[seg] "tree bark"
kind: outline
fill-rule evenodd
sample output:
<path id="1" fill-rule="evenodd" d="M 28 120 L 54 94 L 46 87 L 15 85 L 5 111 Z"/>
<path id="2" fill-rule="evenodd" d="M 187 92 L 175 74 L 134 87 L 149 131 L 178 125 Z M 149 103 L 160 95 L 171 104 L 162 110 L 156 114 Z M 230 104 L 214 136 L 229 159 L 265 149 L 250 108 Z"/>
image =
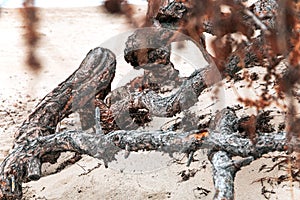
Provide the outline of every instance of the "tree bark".
<path id="1" fill-rule="evenodd" d="M 284 151 L 288 149 L 299 148 L 299 143 L 289 143 L 285 132 L 256 134 L 255 140 L 241 135 L 238 131 L 238 119 L 233 109 L 226 108 L 216 115 L 210 128 L 206 130 L 195 130 L 187 132 L 163 131 L 116 130 L 118 126 L 117 118 L 130 123 L 137 121 L 147 122 L 148 114 L 163 117 L 170 117 L 188 108 L 198 101 L 198 97 L 203 90 L 227 75 L 231 76 L 241 69 L 237 64 L 242 60 L 247 59 L 247 53 L 255 55 L 254 43 L 259 43 L 260 38 L 253 39 L 251 44 L 240 52 L 228 54 L 227 63 L 217 66 L 222 67 L 221 74 L 216 77 L 219 72 L 201 40 L 202 28 L 198 32 L 194 30 L 186 30 L 199 46 L 205 57 L 209 61 L 209 66 L 196 71 L 182 83 L 176 92 L 164 98 L 153 91 L 132 92 L 123 88 L 117 92 L 116 99 L 109 107 L 102 101 L 110 91 L 111 83 L 114 77 L 116 63 L 114 54 L 108 50 L 99 47 L 90 51 L 78 69 L 66 80 L 45 97 L 16 133 L 14 149 L 0 165 L 0 199 L 22 199 L 22 183 L 33 180 L 38 180 L 41 176 L 41 163 L 48 161 L 54 162 L 60 152 L 71 151 L 81 154 L 86 154 L 104 161 L 105 165 L 115 159 L 115 155 L 121 150 L 131 151 L 148 150 L 165 152 L 171 156 L 176 152 L 192 155 L 196 151 L 204 148 L 209 150 L 208 156 L 213 166 L 213 178 L 216 191 L 214 199 L 234 199 L 234 181 L 235 175 L 241 167 L 249 164 L 266 153 L 274 151 Z M 142 67 L 148 70 L 162 66 L 174 67 L 170 61 L 170 43 L 174 41 L 173 33 L 163 30 L 164 40 L 158 39 L 159 46 L 152 48 L 143 48 L 143 44 L 154 40 L 133 35 L 126 42 L 125 57 L 129 63 L 138 68 Z M 148 19 L 157 27 L 157 32 L 161 31 L 160 27 L 166 27 L 172 29 L 179 29 L 179 22 L 187 22 L 185 16 L 187 8 L 181 3 L 163 0 L 159 1 L 149 1 Z M 55 134 L 56 126 L 62 119 L 75 111 L 80 111 L 82 121 L 89 121 L 86 119 L 97 118 L 93 123 L 84 125 L 87 129 L 96 123 L 95 133 L 89 134 L 84 131 L 67 131 Z M 93 114 L 95 106 L 101 115 Z M 241 156 L 241 160 L 233 160 L 233 156 Z M 89 108 L 91 112 L 86 112 L 85 108 Z M 171 74 L 177 74 L 174 69 Z M 100 119 L 102 126 L 98 125 Z M 122 115 L 127 112 L 128 116 Z M 247 12 L 251 18 L 251 13 Z"/>
<path id="2" fill-rule="evenodd" d="M 227 152 L 223 151 L 218 151 L 213 153 L 212 152 L 210 160 L 212 164 L 213 170 L 213 179 L 215 187 L 215 191 L 214 200 L 233 200 L 234 198 L 234 181 L 236 173 L 241 167 L 249 164 L 253 161 L 253 157 L 248 157 L 237 161 L 233 161 L 231 157 Z"/>
<path id="3" fill-rule="evenodd" d="M 98 95 L 100 99 L 104 98 L 110 90 L 111 84 L 115 74 L 116 64 L 115 55 L 110 50 L 98 47 L 89 52 L 76 71 L 50 93 L 46 95 L 18 130 L 15 135 L 15 145 L 17 145 L 40 136 L 43 136 L 55 133 L 56 127 L 59 122 L 73 112 L 84 106 L 92 100 Z"/>
<path id="4" fill-rule="evenodd" d="M 274 151 L 285 151 L 288 145 L 285 133 L 261 134 L 257 136 L 257 143 L 253 144 L 250 139 L 241 137 L 235 129 L 237 118 L 233 110 L 229 109 L 224 109 L 215 120 L 215 128 L 202 131 L 196 130 L 180 133 L 172 131 L 146 131 L 130 130 L 132 131 L 121 130 L 113 131 L 106 135 L 100 134 L 90 134 L 80 131 L 67 131 L 46 136 L 41 136 L 17 146 L 13 150 L 0 166 L 1 173 L 0 182 L 1 187 L 0 192 L 0 199 L 19 199 L 22 195 L 22 182 L 39 179 L 39 176 L 32 176 L 32 172 L 36 171 L 40 172 L 40 164 L 38 161 L 44 156 L 56 152 L 72 151 L 81 154 L 86 154 L 99 159 L 103 160 L 106 165 L 115 159 L 115 154 L 121 150 L 131 151 L 148 150 L 154 150 L 167 153 L 171 156 L 176 152 L 190 154 L 200 149 L 206 148 L 211 152 L 209 156 L 213 165 L 215 186 L 217 190 L 216 197 L 220 195 L 225 198 L 232 199 L 229 195 L 233 195 L 233 182 L 235 174 L 239 168 L 262 156 L 263 154 Z M 232 162 L 231 156 L 240 156 L 245 158 L 239 161 Z M 223 191 L 223 189 L 231 189 L 227 191 Z M 233 181 L 227 182 L 228 179 Z"/>
<path id="5" fill-rule="evenodd" d="M 28 118 L 23 123 L 16 133 L 15 138 L 14 149 L 18 149 L 33 140 L 40 137 L 54 134 L 58 123 L 64 118 L 73 112 L 83 107 L 95 99 L 95 95 L 98 99 L 103 99 L 110 91 L 111 83 L 114 77 L 116 64 L 115 55 L 110 50 L 98 47 L 89 52 L 77 70 L 63 82 L 51 92 L 45 96 L 37 106 L 34 112 L 30 114 Z M 26 162 L 26 166 L 22 166 L 21 171 L 15 171 L 10 177 L 0 184 L 3 188 L 2 192 L 5 191 L 5 185 L 9 184 L 11 187 L 11 192 L 15 193 L 14 198 L 18 198 L 21 193 L 21 186 L 18 180 L 26 174 L 26 180 L 36 180 L 40 178 L 41 174 L 41 166 L 42 162 L 49 162 L 54 163 L 59 156 L 58 151 L 54 151 L 48 154 L 42 154 L 45 156 L 33 157 L 28 157 L 30 153 L 26 155 L 30 161 Z M 7 158 L 10 159 L 20 159 L 17 154 L 15 158 Z M 12 165 L 16 164 L 17 161 L 13 161 Z M 2 169 L 1 176 L 4 173 Z"/>
<path id="6" fill-rule="evenodd" d="M 153 19 L 157 14 L 160 8 L 161 7 L 162 7 L 168 4 L 169 2 L 169 0 L 148 0 L 148 7 L 146 15 L 146 22 L 145 26 L 152 25 L 153 22 L 152 21 Z"/>

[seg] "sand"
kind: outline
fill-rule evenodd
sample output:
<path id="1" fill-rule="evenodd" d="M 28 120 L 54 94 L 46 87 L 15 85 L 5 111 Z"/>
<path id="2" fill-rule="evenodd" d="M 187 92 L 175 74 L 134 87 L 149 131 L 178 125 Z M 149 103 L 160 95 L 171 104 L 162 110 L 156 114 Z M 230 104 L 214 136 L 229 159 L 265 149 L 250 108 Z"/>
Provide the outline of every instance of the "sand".
<path id="1" fill-rule="evenodd" d="M 18 9 L 2 9 L 0 17 L 0 67 L 1 71 L 0 78 L 1 85 L 0 90 L 0 162 L 5 158 L 12 146 L 14 133 L 41 98 L 69 76 L 79 65 L 89 50 L 104 43 L 112 37 L 132 29 L 131 25 L 124 17 L 117 15 L 111 16 L 98 7 L 86 8 L 40 9 L 39 14 L 41 18 L 39 33 L 41 41 L 38 47 L 38 56 L 42 62 L 43 69 L 37 75 L 28 70 L 24 61 L 27 51 L 23 42 L 24 28 Z M 86 156 L 81 160 L 56 174 L 46 176 L 37 181 L 24 184 L 24 199 L 62 199 L 66 200 L 83 199 L 189 199 L 212 199 L 214 191 L 210 164 L 207 159 L 204 151 L 199 151 L 196 156 L 199 162 L 193 162 L 191 166 L 187 167 L 183 164 L 174 163 L 172 159 L 167 156 L 156 153 L 135 153 L 125 161 L 121 155 L 117 163 L 111 163 L 108 169 L 103 166 L 102 161 Z M 250 200 L 265 199 L 261 193 L 262 187 L 260 183 L 254 181 L 266 176 L 275 176 L 284 172 L 276 170 L 270 173 L 262 173 L 257 170 L 264 164 L 273 164 L 269 159 L 260 159 L 238 172 L 235 185 L 236 199 Z M 266 185 L 267 189 L 273 190 L 275 193 L 271 195 L 271 199 L 297 199 L 300 195 L 299 185 L 295 184 L 291 189 L 292 183 L 287 182 L 280 185 Z M 216 109 L 211 106 L 210 96 L 212 90 L 208 89 L 195 107 L 200 112 L 210 112 Z M 131 74 L 131 67 L 120 61 L 117 67 L 117 73 L 114 88 L 121 83 L 127 73 Z M 182 182 L 179 172 L 190 169 L 201 169 L 190 180 Z M 234 94 L 227 84 L 224 90 L 226 102 L 235 103 Z M 61 125 L 69 128 L 76 129 L 76 114 Z M 43 170 L 45 175 L 51 171 L 54 166 L 44 165 Z M 146 8 L 141 6 L 137 8 L 138 13 L 142 15 Z M 201 193 L 201 187 L 209 191 L 206 195 Z M 160 126 L 156 123 L 152 128 L 157 128 Z M 156 119 L 160 123 L 163 119 Z M 65 157 L 71 156 L 64 153 Z"/>

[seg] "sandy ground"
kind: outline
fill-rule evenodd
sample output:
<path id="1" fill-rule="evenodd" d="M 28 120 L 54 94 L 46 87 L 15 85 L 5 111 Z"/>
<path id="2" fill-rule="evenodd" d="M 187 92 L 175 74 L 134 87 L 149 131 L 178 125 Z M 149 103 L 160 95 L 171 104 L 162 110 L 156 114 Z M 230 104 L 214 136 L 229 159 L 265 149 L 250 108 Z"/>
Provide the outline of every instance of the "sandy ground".
<path id="1" fill-rule="evenodd" d="M 89 50 L 103 43 L 114 36 L 133 28 L 122 16 L 112 16 L 105 13 L 101 8 L 86 8 L 41 9 L 39 13 L 41 20 L 39 31 L 41 40 L 38 50 L 38 56 L 42 62 L 43 68 L 37 76 L 28 70 L 24 62 L 26 51 L 23 40 L 24 28 L 18 9 L 2 9 L 0 17 L 0 67 L 1 71 L 0 78 L 0 162 L 5 158 L 12 146 L 14 133 L 41 98 L 49 92 L 77 68 Z M 24 199 L 62 199 L 66 200 L 81 199 L 189 199 L 212 199 L 214 191 L 210 164 L 207 159 L 204 152 L 198 151 L 196 157 L 200 160 L 187 167 L 183 164 L 174 163 L 168 156 L 155 153 L 142 153 L 134 155 L 127 160 L 121 159 L 116 163 L 112 163 L 108 169 L 104 168 L 101 161 L 87 156 L 74 165 L 68 167 L 59 173 L 46 176 L 37 181 L 24 184 Z M 259 199 L 265 199 L 261 193 L 262 187 L 260 183 L 255 181 L 262 177 L 275 176 L 285 172 L 276 170 L 271 173 L 262 173 L 257 170 L 264 164 L 273 164 L 269 159 L 260 159 L 238 172 L 235 185 L 236 199 L 250 200 Z M 291 188 L 293 184 L 288 182 L 280 185 L 266 185 L 268 189 L 274 191 L 270 199 L 299 199 L 300 194 L 299 185 L 295 185 Z M 129 73 L 130 67 L 120 61 L 122 65 L 118 64 L 116 79 L 114 86 L 118 85 L 124 75 Z M 210 90 L 207 91 L 195 106 L 201 111 L 210 106 Z M 179 172 L 190 169 L 201 169 L 189 180 L 182 183 Z M 234 104 L 234 92 L 224 89 L 226 103 Z M 70 128 L 76 128 L 76 116 L 68 121 Z M 48 173 L 54 167 L 44 165 L 42 170 Z M 145 7 L 140 7 L 136 10 L 141 14 L 145 11 Z M 209 191 L 206 195 L 201 193 L 201 187 Z M 100 162 L 100 167 L 86 173 L 98 165 Z M 210 108 L 205 111 L 209 112 L 216 108 Z M 163 120 L 156 118 L 156 122 Z M 71 156 L 66 153 L 65 157 Z"/>

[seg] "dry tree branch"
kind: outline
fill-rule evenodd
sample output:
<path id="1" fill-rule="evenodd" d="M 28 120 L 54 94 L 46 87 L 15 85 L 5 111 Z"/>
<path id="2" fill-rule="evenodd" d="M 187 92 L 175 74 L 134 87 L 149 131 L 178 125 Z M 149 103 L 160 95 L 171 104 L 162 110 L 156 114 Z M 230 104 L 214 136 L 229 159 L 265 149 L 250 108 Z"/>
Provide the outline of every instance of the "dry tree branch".
<path id="1" fill-rule="evenodd" d="M 53 91 L 46 95 L 36 107 L 36 108 L 18 130 L 15 135 L 15 144 L 19 144 L 39 136 L 43 136 L 55 133 L 56 126 L 60 121 L 73 112 L 82 107 L 89 102 L 94 99 L 97 94 L 100 94 L 100 98 L 104 98 L 110 90 L 111 83 L 114 77 L 116 65 L 115 56 L 110 50 L 99 47 L 90 51 L 80 65 L 78 69 L 63 82 L 56 87 Z"/>
<path id="2" fill-rule="evenodd" d="M 149 131 L 127 130 L 113 130 L 106 135 L 102 135 L 102 128 L 99 124 L 99 112 L 103 113 L 101 107 L 96 109 L 96 133 L 90 134 L 83 131 L 67 131 L 54 134 L 57 123 L 69 114 L 81 107 L 91 103 L 96 94 L 102 100 L 110 90 L 110 84 L 113 78 L 115 70 L 115 57 L 110 51 L 100 48 L 96 48 L 89 53 L 78 70 L 43 99 L 36 109 L 23 124 L 17 134 L 14 148 L 0 166 L 0 199 L 20 199 L 22 195 L 22 183 L 32 180 L 38 180 L 41 176 L 41 163 L 47 161 L 46 157 L 54 155 L 60 152 L 71 151 L 88 155 L 103 160 L 106 165 L 111 161 L 115 159 L 115 155 L 121 150 L 132 151 L 146 150 L 159 151 L 171 154 L 179 152 L 191 155 L 196 151 L 204 148 L 209 150 L 208 156 L 213 166 L 213 177 L 216 190 L 214 199 L 234 199 L 234 180 L 236 172 L 242 167 L 261 157 L 265 153 L 276 151 L 282 151 L 299 149 L 299 142 L 290 141 L 285 132 L 271 133 L 256 133 L 255 140 L 241 135 L 237 129 L 238 119 L 233 109 L 227 108 L 217 114 L 210 129 L 204 130 L 196 130 L 180 133 L 172 131 Z M 196 72 L 184 82 L 176 93 L 164 98 L 151 92 L 137 93 L 132 93 L 134 102 L 133 107 L 145 107 L 153 114 L 159 116 L 171 116 L 193 105 L 204 88 L 208 87 L 209 74 L 211 69 L 211 65 Z M 251 13 L 246 12 L 256 23 L 262 29 L 266 29 Z M 220 29 L 218 34 L 229 33 L 234 29 Z M 232 156 L 242 156 L 241 160 L 233 160 Z M 230 74 L 236 73 L 237 62 L 233 68 Z M 129 100 L 123 104 L 127 110 Z M 191 32 L 201 34 L 203 30 Z M 245 25 L 239 27 L 244 30 Z M 224 70 L 228 70 L 226 65 Z"/>
<path id="3" fill-rule="evenodd" d="M 39 179 L 40 176 L 31 175 L 40 170 L 40 161 L 42 157 L 50 153 L 58 152 L 71 151 L 88 155 L 103 160 L 106 164 L 115 159 L 115 154 L 122 149 L 127 151 L 154 150 L 164 152 L 171 155 L 176 152 L 189 154 L 203 148 L 207 148 L 216 153 L 211 153 L 210 155 L 214 170 L 214 178 L 216 188 L 233 188 L 233 181 L 228 183 L 223 181 L 229 177 L 234 181 L 234 176 L 239 168 L 262 156 L 263 154 L 274 151 L 286 151 L 287 141 L 284 133 L 264 134 L 259 135 L 257 144 L 253 144 L 251 140 L 247 138 L 243 138 L 236 132 L 235 127 L 237 122 L 237 118 L 233 110 L 229 109 L 225 109 L 216 117 L 214 130 L 201 131 L 197 130 L 181 133 L 170 131 L 142 131 L 134 130 L 130 131 L 122 130 L 114 131 L 106 135 L 98 134 L 90 134 L 80 131 L 67 131 L 51 135 L 38 137 L 17 146 L 13 150 L 1 165 L 1 182 L 0 199 L 13 198 L 19 198 L 22 194 L 21 183 L 27 181 Z M 241 160 L 233 162 L 230 160 L 234 154 L 245 158 Z M 224 190 L 224 198 L 227 194 Z M 223 176 L 218 176 L 220 172 Z M 225 175 L 222 171 L 226 171 Z M 217 159 L 220 156 L 221 160 Z"/>
<path id="4" fill-rule="evenodd" d="M 114 54 L 110 50 L 98 47 L 90 51 L 82 62 L 78 69 L 63 82 L 51 92 L 43 98 L 41 102 L 37 106 L 34 112 L 30 114 L 28 118 L 21 126 L 16 133 L 15 138 L 14 150 L 21 151 L 20 149 L 30 141 L 34 140 L 40 137 L 54 134 L 58 123 L 64 118 L 81 107 L 95 99 L 96 94 L 100 99 L 105 97 L 110 90 L 111 81 L 114 77 L 116 63 Z M 30 157 L 26 149 L 23 153 L 26 155 L 24 159 L 29 159 L 30 161 L 26 167 L 26 172 L 22 170 L 14 172 L 22 174 L 16 174 L 16 178 L 12 177 L 9 181 L 7 180 L 12 188 L 12 191 L 16 190 L 16 198 L 20 193 L 20 187 L 17 185 L 13 186 L 12 178 L 17 180 L 23 177 L 22 172 L 27 173 L 27 180 L 35 180 L 40 178 L 41 174 L 41 170 L 40 170 L 42 162 L 55 162 L 59 155 L 58 151 L 54 151 L 44 156 L 36 157 Z M 14 158 L 7 158 L 18 160 L 20 155 L 19 155 Z M 17 161 L 13 161 L 11 165 L 16 165 Z M 5 191 L 3 184 L 3 191 Z"/>

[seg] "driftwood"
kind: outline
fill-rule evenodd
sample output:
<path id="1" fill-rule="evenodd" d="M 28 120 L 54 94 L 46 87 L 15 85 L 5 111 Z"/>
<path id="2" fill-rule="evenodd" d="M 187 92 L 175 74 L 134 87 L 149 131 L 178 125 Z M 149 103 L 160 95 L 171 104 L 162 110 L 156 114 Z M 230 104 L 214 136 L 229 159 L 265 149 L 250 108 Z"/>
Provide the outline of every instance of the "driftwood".
<path id="1" fill-rule="evenodd" d="M 115 117 L 116 122 L 121 129 L 135 129 L 139 126 L 144 124 L 150 121 L 152 116 L 165 117 L 171 117 L 180 112 L 187 109 L 196 103 L 203 90 L 216 83 L 226 76 L 235 77 L 237 72 L 239 72 L 242 68 L 238 65 L 240 61 L 244 63 L 247 68 L 253 66 L 256 60 L 252 50 L 252 45 L 256 45 L 256 42 L 260 40 L 258 37 L 254 42 L 243 47 L 243 51 L 247 52 L 244 58 L 240 57 L 238 53 L 237 54 L 233 53 L 225 64 L 223 71 L 219 71 L 213 62 L 209 65 L 193 72 L 188 78 L 177 80 L 168 75 L 173 72 L 173 67 L 168 66 L 173 63 L 168 61 L 168 65 L 149 63 L 151 64 L 142 64 L 142 68 L 149 70 L 153 75 L 150 80 L 153 83 L 161 83 L 166 84 L 171 80 L 176 82 L 176 85 L 181 82 L 176 91 L 167 96 L 161 96 L 157 91 L 150 87 L 137 87 L 136 85 L 132 86 L 132 84 L 136 84 L 140 86 L 144 84 L 144 78 L 140 78 L 133 80 L 130 84 L 112 91 L 107 99 L 109 103 L 111 111 Z M 130 57 L 127 53 L 128 59 L 133 60 L 139 59 L 134 56 L 141 54 L 131 52 Z M 136 124 L 132 124 L 132 120 L 126 121 L 129 116 L 135 120 Z M 155 76 L 154 73 L 155 71 L 162 74 Z M 164 68 L 170 69 L 168 74 Z M 141 44 L 137 43 L 135 45 L 142 46 Z M 145 53 L 146 57 L 150 53 Z M 166 77 L 170 77 L 166 82 Z M 130 48 L 125 51 L 129 52 Z"/>
<path id="2" fill-rule="evenodd" d="M 68 78 L 51 92 L 43 98 L 34 111 L 21 126 L 16 133 L 14 148 L 17 149 L 21 145 L 29 143 L 27 142 L 42 136 L 47 136 L 55 133 L 56 127 L 59 122 L 73 112 L 81 108 L 90 102 L 94 100 L 96 95 L 100 99 L 105 97 L 110 90 L 111 81 L 113 80 L 116 66 L 115 55 L 109 50 L 102 48 L 95 48 L 89 52 L 77 70 Z M 53 152 L 44 156 L 31 158 L 26 167 L 27 180 L 35 180 L 40 178 L 41 174 L 41 166 L 42 162 L 48 162 L 55 163 L 60 154 L 54 151 Z M 16 185 L 16 193 L 18 197 L 21 190 L 21 186 Z M 20 173 L 17 169 L 14 173 Z M 16 177 L 20 177 L 17 174 Z"/>
<path id="3" fill-rule="evenodd" d="M 90 51 L 77 70 L 67 79 L 45 97 L 19 129 L 16 134 L 13 149 L 0 166 L 0 199 L 20 199 L 22 195 L 22 183 L 34 180 L 38 180 L 41 176 L 41 164 L 45 162 L 55 162 L 60 152 L 70 151 L 91 156 L 103 160 L 106 166 L 115 159 L 115 155 L 122 150 L 129 152 L 144 150 L 165 152 L 171 156 L 175 153 L 186 153 L 191 159 L 194 152 L 200 149 L 208 149 L 208 157 L 212 164 L 213 170 L 213 178 L 216 191 L 214 199 L 234 199 L 234 181 L 235 175 L 239 169 L 268 152 L 299 149 L 299 143 L 290 143 L 285 132 L 265 133 L 257 133 L 254 139 L 241 134 L 238 129 L 239 120 L 233 109 L 228 108 L 224 109 L 215 116 L 209 128 L 184 132 L 179 132 L 167 130 L 148 131 L 128 130 L 137 128 L 138 126 L 130 126 L 134 123 L 142 125 L 151 120 L 151 116 L 171 117 L 180 112 L 187 109 L 196 103 L 203 90 L 228 75 L 233 76 L 242 68 L 237 64 L 242 61 L 246 66 L 256 59 L 254 48 L 256 42 L 260 44 L 260 38 L 254 39 L 250 44 L 238 46 L 237 53 L 233 53 L 217 68 L 212 58 L 205 49 L 205 44 L 202 39 L 202 33 L 185 30 L 202 51 L 209 64 L 208 66 L 196 71 L 189 78 L 178 80 L 177 91 L 166 97 L 161 97 L 152 87 L 144 87 L 146 79 L 140 78 L 135 80 L 141 86 L 136 90 L 128 85 L 110 92 L 111 83 L 114 77 L 116 62 L 114 54 L 108 50 L 99 47 Z M 151 38 L 143 38 L 136 32 L 128 38 L 124 52 L 126 61 L 132 64 L 136 68 L 144 68 L 151 76 L 147 84 L 155 82 L 156 78 L 155 72 L 162 72 L 175 79 L 178 74 L 170 60 L 170 43 L 188 39 L 178 37 L 173 32 L 160 28 L 164 27 L 173 30 L 179 30 L 179 24 L 188 22 L 189 12 L 191 8 L 183 3 L 163 1 L 150 1 L 149 8 L 154 8 L 152 12 L 148 12 L 148 23 L 153 23 L 156 28 Z M 73 131 L 55 132 L 57 124 L 64 118 L 75 111 L 80 113 L 83 131 Z M 212 33 L 218 34 L 212 25 L 214 22 L 203 23 L 203 30 Z M 242 11 L 252 20 L 255 25 L 264 29 L 248 9 Z M 235 155 L 243 158 L 237 160 L 232 160 Z M 86 131 L 93 126 L 94 131 Z M 164 5 L 161 9 L 156 5 Z"/>
<path id="4" fill-rule="evenodd" d="M 230 176 L 234 181 L 234 175 L 240 167 L 255 159 L 259 158 L 262 154 L 273 151 L 285 151 L 287 144 L 286 138 L 284 133 L 267 134 L 259 134 L 255 144 L 248 138 L 241 136 L 236 129 L 238 120 L 233 110 L 225 109 L 215 119 L 212 127 L 206 131 L 197 130 L 181 133 L 170 131 L 153 131 L 121 130 L 109 132 L 106 136 L 102 134 L 100 126 L 96 124 L 96 133 L 92 134 L 78 131 L 68 131 L 60 133 L 40 135 L 36 137 L 30 137 L 22 142 L 17 143 L 12 151 L 1 165 L 1 191 L 0 195 L 1 199 L 17 199 L 22 197 L 22 182 L 40 179 L 41 163 L 46 161 L 44 157 L 66 151 L 72 151 L 82 154 L 87 154 L 96 158 L 102 159 L 106 164 L 113 160 L 116 153 L 122 149 L 127 151 L 150 150 L 154 150 L 166 152 L 171 155 L 175 152 L 179 152 L 190 154 L 201 148 L 207 148 L 211 150 L 209 156 L 214 168 L 214 181 L 217 189 L 227 188 L 216 194 L 216 198 L 232 198 L 233 190 L 233 181 L 229 184 L 225 181 Z M 182 95 L 192 94 L 196 97 L 201 93 L 205 80 L 201 79 L 201 71 L 197 71 L 182 85 L 190 87 L 183 87 L 178 94 L 173 96 L 178 98 Z M 102 52 L 105 56 L 109 51 L 100 48 L 101 53 L 93 59 L 103 58 L 101 66 L 112 67 L 106 63 L 114 63 L 114 55 L 112 58 L 102 57 Z M 40 104 L 37 108 L 42 113 L 48 113 L 48 104 L 53 104 L 50 97 L 42 110 Z M 236 155 L 246 158 L 242 160 L 234 162 L 231 161 L 231 157 Z M 85 95 L 93 98 L 97 93 L 92 92 Z M 174 102 L 172 98 L 163 101 L 167 103 Z M 108 112 L 100 106 L 100 113 Z M 94 80 L 89 74 L 85 74 L 90 80 Z M 225 163 L 220 163 L 219 157 L 223 159 Z M 98 113 L 95 117 L 98 121 L 100 117 Z M 79 93 L 75 93 L 74 98 L 76 100 L 76 95 L 81 96 Z M 32 113 L 28 118 L 35 117 Z M 167 108 L 164 115 L 168 115 Z M 65 82 L 59 85 L 63 87 Z M 29 131 L 31 126 L 27 126 Z M 210 68 L 204 68 L 205 71 Z M 148 93 L 150 101 L 151 96 Z M 68 104 L 69 100 L 64 103 Z M 22 138 L 26 138 L 25 134 Z"/>
<path id="5" fill-rule="evenodd" d="M 107 49 L 99 48 L 95 48 L 88 53 L 86 57 L 82 62 L 79 68 L 69 77 L 51 92 L 43 98 L 41 102 L 37 106 L 34 111 L 22 125 L 17 132 L 15 136 L 15 143 L 19 144 L 40 136 L 43 136 L 55 133 L 56 127 L 59 122 L 73 112 L 82 107 L 94 99 L 96 95 L 100 94 L 100 99 L 104 98 L 110 90 L 111 83 L 114 77 L 116 65 L 115 55 Z"/>
<path id="6" fill-rule="evenodd" d="M 249 139 L 245 138 L 240 138 L 238 134 L 234 134 L 236 130 L 232 133 L 230 128 L 227 135 L 219 134 L 209 131 L 209 137 L 198 130 L 186 133 L 168 132 L 157 131 L 151 132 L 142 132 L 134 130 L 130 131 L 122 130 L 111 132 L 104 136 L 99 131 L 99 126 L 95 128 L 98 130 L 97 134 L 88 134 L 84 132 L 77 132 L 71 131 L 60 133 L 41 131 L 49 129 L 40 127 L 39 131 L 35 131 L 36 135 L 32 134 L 31 130 L 36 130 L 38 117 L 49 117 L 49 123 L 58 123 L 59 121 L 57 116 L 62 117 L 76 110 L 77 106 L 83 107 L 87 104 L 90 104 L 92 99 L 97 95 L 105 94 L 108 89 L 114 73 L 115 65 L 115 59 L 113 54 L 108 50 L 100 48 L 96 48 L 89 53 L 77 71 L 64 82 L 59 85 L 54 91 L 47 95 L 23 124 L 18 132 L 23 131 L 23 134 L 19 136 L 12 152 L 1 165 L 1 198 L 20 198 L 22 194 L 22 182 L 39 179 L 41 175 L 41 163 L 48 161 L 49 157 L 63 151 L 74 151 L 80 154 L 87 154 L 103 160 L 107 163 L 113 160 L 116 153 L 121 149 L 126 149 L 127 151 L 148 150 L 158 150 L 170 153 L 179 152 L 190 153 L 195 151 L 200 148 L 212 148 L 223 149 L 231 155 L 249 156 L 258 157 L 261 155 L 254 152 L 254 148 Z M 178 112 L 183 108 L 174 106 L 180 102 L 187 108 L 195 103 L 199 94 L 208 85 L 203 77 L 210 68 L 208 67 L 196 72 L 186 80 L 175 95 L 165 98 L 160 98 L 161 100 L 153 104 L 156 95 L 150 92 L 142 95 L 144 100 L 148 98 L 149 102 L 147 104 L 154 114 L 162 116 L 172 116 L 172 113 Z M 221 125 L 216 125 L 215 130 L 224 132 L 222 127 L 234 126 L 233 122 L 236 116 L 229 111 L 223 115 L 231 118 L 227 120 L 229 124 Z M 281 141 L 273 145 L 265 149 L 268 151 L 279 150 L 285 143 Z M 81 73 L 86 71 L 81 69 L 89 69 L 93 66 L 100 69 L 99 74 L 95 73 Z M 101 115 L 104 115 L 110 110 L 98 103 Z M 87 81 L 88 84 L 81 83 L 86 87 L 74 87 L 74 83 L 77 84 L 79 80 Z M 99 81 L 101 87 L 91 84 L 93 80 Z M 57 95 L 66 97 L 59 101 L 56 100 Z M 275 138 L 273 134 L 269 140 L 264 139 L 264 141 L 269 141 Z M 109 121 L 102 121 L 102 124 L 108 123 L 112 123 Z M 102 117 L 96 114 L 96 120 Z M 85 91 L 83 96 L 79 91 Z M 241 144 L 239 149 L 235 144 Z M 99 65 L 93 65 L 89 63 L 96 63 Z M 25 133 L 27 127 L 28 137 Z M 257 141 L 257 145 L 262 144 Z M 58 109 L 63 108 L 62 112 Z M 225 123 L 221 120 L 220 124 Z M 58 108 L 54 105 L 60 105 Z M 82 101 L 76 102 L 77 99 Z M 137 97 L 144 93 L 140 93 Z M 54 111 L 55 107 L 58 111 Z M 43 125 L 43 121 L 39 122 Z"/>
<path id="7" fill-rule="evenodd" d="M 254 144 L 249 138 L 242 138 L 235 129 L 238 120 L 233 110 L 229 109 L 225 109 L 219 114 L 215 120 L 216 126 L 214 130 L 210 129 L 205 131 L 196 130 L 188 132 L 181 133 L 169 131 L 128 131 L 124 130 L 114 131 L 106 135 L 100 133 L 96 134 L 88 134 L 84 132 L 76 131 L 68 131 L 46 136 L 42 136 L 15 147 L 14 149 L 1 165 L 1 191 L 0 195 L 1 199 L 10 199 L 20 198 L 22 194 L 21 184 L 26 181 L 38 179 L 40 177 L 29 177 L 32 172 L 39 171 L 41 157 L 54 152 L 58 152 L 71 151 L 92 156 L 103 160 L 106 164 L 114 159 L 115 154 L 122 149 L 127 151 L 150 150 L 162 151 L 171 155 L 176 152 L 186 153 L 189 154 L 203 148 L 210 149 L 209 157 L 213 165 L 214 179 L 215 186 L 217 190 L 216 199 L 233 199 L 234 177 L 236 172 L 243 166 L 260 157 L 265 153 L 273 151 L 282 151 L 286 150 L 288 144 L 284 133 L 260 134 L 257 138 L 258 143 Z M 231 156 L 238 155 L 245 158 L 238 161 L 232 161 Z"/>

